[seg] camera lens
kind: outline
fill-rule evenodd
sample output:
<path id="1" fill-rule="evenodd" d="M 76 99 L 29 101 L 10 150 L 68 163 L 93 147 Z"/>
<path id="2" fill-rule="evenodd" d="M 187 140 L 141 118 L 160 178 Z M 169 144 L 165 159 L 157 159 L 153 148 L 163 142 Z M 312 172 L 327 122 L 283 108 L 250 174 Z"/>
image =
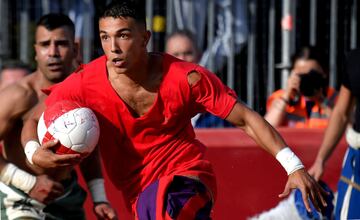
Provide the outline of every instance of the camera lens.
<path id="1" fill-rule="evenodd" d="M 301 82 L 300 83 L 300 92 L 305 96 L 311 97 L 315 95 L 316 91 L 318 91 L 324 84 L 324 79 L 322 75 L 318 72 L 314 70 L 311 70 L 309 73 L 303 74 L 300 75 Z"/>

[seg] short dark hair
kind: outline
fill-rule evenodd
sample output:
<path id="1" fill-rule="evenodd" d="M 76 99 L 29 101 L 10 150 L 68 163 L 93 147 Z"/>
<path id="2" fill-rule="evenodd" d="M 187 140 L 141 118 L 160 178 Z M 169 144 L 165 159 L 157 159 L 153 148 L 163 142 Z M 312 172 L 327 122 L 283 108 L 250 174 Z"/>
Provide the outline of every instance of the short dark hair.
<path id="1" fill-rule="evenodd" d="M 52 31 L 53 30 L 57 28 L 65 26 L 69 28 L 73 36 L 75 37 L 75 26 L 73 22 L 68 16 L 61 13 L 50 13 L 45 15 L 40 18 L 36 25 L 36 27 L 43 26 L 48 30 Z"/>
<path id="2" fill-rule="evenodd" d="M 125 17 L 123 18 L 129 17 L 133 18 L 134 20 L 140 24 L 143 24 L 145 28 L 146 26 L 146 20 L 144 4 L 142 1 L 128 0 L 114 0 L 109 4 L 108 4 L 104 10 L 100 15 L 99 19 L 105 18 L 108 17 L 116 18 Z"/>
<path id="3" fill-rule="evenodd" d="M 11 59 L 7 60 L 5 60 L 2 65 L 1 70 L 1 71 L 7 69 L 23 69 L 27 71 L 29 74 L 31 71 L 31 70 L 30 66 L 23 62 L 19 60 Z"/>
<path id="4" fill-rule="evenodd" d="M 321 67 L 323 71 L 324 71 L 322 76 L 322 80 L 320 84 L 323 89 L 323 95 L 326 97 L 329 84 L 328 63 L 327 65 L 325 57 L 326 58 L 321 49 L 315 46 L 302 46 L 292 57 L 292 65 L 291 69 L 293 69 L 297 60 L 301 59 L 308 60 L 313 60 L 317 62 Z M 305 82 L 304 85 L 308 83 L 309 82 L 304 81 L 305 79 L 303 78 L 301 80 Z M 302 86 L 301 84 L 300 87 Z"/>

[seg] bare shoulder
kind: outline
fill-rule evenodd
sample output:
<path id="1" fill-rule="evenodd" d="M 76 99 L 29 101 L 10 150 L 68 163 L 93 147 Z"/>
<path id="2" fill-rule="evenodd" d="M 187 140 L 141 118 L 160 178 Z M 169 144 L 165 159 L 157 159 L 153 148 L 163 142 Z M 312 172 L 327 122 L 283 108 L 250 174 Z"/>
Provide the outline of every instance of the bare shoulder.
<path id="1" fill-rule="evenodd" d="M 23 113 L 27 111 L 33 106 L 37 103 L 38 97 L 37 99 L 37 94 L 35 90 L 32 85 L 32 76 L 31 78 L 30 75 L 23 79 L 7 87 L 0 91 L 0 102 L 2 106 L 6 109 L 10 111 L 14 114 L 19 114 Z"/>

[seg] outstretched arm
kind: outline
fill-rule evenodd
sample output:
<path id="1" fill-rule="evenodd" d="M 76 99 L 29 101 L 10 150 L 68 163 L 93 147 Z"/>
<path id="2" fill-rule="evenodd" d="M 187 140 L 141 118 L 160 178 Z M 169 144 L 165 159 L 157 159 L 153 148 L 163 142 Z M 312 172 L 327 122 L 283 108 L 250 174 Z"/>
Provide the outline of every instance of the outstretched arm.
<path id="1" fill-rule="evenodd" d="M 278 196 L 283 197 L 287 196 L 292 188 L 299 188 L 302 193 L 304 203 L 308 211 L 311 211 L 308 199 L 310 198 L 314 205 L 318 210 L 322 206 L 326 206 L 326 203 L 322 195 L 324 192 L 320 186 L 307 173 L 303 168 L 301 161 L 296 157 L 286 145 L 286 144 L 277 131 L 258 114 L 241 103 L 237 102 L 226 119 L 227 120 L 242 129 L 251 137 L 264 149 L 272 155 L 276 157 L 286 170 L 289 176 L 284 192 Z"/>
<path id="2" fill-rule="evenodd" d="M 318 181 L 321 177 L 323 172 L 324 166 L 327 160 L 335 148 L 337 144 L 341 138 L 344 132 L 349 121 L 350 116 L 354 107 L 355 99 L 351 94 L 350 90 L 344 86 L 341 86 L 340 91 L 337 102 L 332 112 L 330 117 L 329 124 L 325 132 L 324 138 L 318 153 L 315 161 L 311 168 L 310 167 L 309 172 Z"/>
<path id="3" fill-rule="evenodd" d="M 276 130 L 257 113 L 239 102 L 235 104 L 235 105 L 230 113 L 226 119 L 230 122 L 243 130 L 260 146 L 272 155 L 275 156 L 282 149 L 286 146 L 285 142 Z"/>

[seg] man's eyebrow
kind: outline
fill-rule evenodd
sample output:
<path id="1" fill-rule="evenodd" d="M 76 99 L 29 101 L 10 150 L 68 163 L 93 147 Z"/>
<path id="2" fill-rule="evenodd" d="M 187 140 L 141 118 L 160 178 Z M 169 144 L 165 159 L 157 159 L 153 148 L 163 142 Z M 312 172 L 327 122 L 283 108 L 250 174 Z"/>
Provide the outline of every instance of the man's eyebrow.
<path id="1" fill-rule="evenodd" d="M 129 28 L 122 28 L 124 29 L 120 29 L 115 32 L 118 33 L 126 31 L 131 31 L 131 29 Z M 106 34 L 109 33 L 103 30 L 99 30 L 99 33 L 103 33 Z"/>
<path id="2" fill-rule="evenodd" d="M 57 39 L 53 41 L 55 42 L 70 42 L 70 40 L 65 38 L 63 39 Z M 36 42 L 36 43 L 40 44 L 49 43 L 52 41 L 50 40 L 41 40 Z"/>
<path id="3" fill-rule="evenodd" d="M 51 40 L 41 40 L 39 41 L 35 42 L 38 44 L 40 44 L 49 43 Z"/>

